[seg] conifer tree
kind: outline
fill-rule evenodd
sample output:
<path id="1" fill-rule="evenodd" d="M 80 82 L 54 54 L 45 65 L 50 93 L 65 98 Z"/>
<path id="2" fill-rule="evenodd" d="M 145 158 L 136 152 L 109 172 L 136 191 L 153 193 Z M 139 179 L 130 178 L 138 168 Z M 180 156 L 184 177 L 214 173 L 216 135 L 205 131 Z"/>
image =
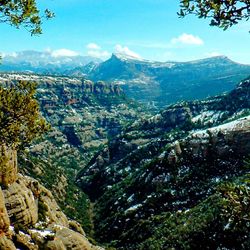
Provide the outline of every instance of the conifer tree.
<path id="1" fill-rule="evenodd" d="M 13 149 L 17 149 L 25 145 L 31 141 L 31 140 L 47 131 L 49 127 L 45 120 L 41 115 L 39 111 L 39 106 L 38 102 L 34 99 L 36 84 L 31 82 L 23 81 L 19 81 L 19 82 L 5 86 L 1 85 L 0 88 L 0 139 L 1 143 Z"/>

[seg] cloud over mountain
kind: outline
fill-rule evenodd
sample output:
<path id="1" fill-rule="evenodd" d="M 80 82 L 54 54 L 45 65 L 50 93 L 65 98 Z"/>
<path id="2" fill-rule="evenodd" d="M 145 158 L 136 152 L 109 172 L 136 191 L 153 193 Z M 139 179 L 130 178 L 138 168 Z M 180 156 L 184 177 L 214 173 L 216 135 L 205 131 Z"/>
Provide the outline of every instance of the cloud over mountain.
<path id="1" fill-rule="evenodd" d="M 63 48 L 64 49 L 60 49 L 52 51 L 50 53 L 52 57 L 65 57 L 63 56 L 71 57 L 78 56 L 79 54 L 78 52 L 71 50 Z"/>
<path id="2" fill-rule="evenodd" d="M 121 44 L 117 44 L 115 47 L 115 53 L 123 54 L 129 56 L 137 58 L 141 58 L 141 56 L 135 52 L 129 49 L 128 47 L 120 45 Z"/>
<path id="3" fill-rule="evenodd" d="M 103 59 L 107 59 L 111 54 L 107 51 L 102 49 L 102 47 L 95 43 L 91 43 L 93 42 L 90 43 L 86 45 L 87 51 L 87 55 L 89 56 L 98 58 Z"/>
<path id="4" fill-rule="evenodd" d="M 203 45 L 204 43 L 204 42 L 200 37 L 190 34 L 184 33 L 182 34 L 176 38 L 174 38 L 171 40 L 171 44 L 176 44 L 193 45 Z"/>

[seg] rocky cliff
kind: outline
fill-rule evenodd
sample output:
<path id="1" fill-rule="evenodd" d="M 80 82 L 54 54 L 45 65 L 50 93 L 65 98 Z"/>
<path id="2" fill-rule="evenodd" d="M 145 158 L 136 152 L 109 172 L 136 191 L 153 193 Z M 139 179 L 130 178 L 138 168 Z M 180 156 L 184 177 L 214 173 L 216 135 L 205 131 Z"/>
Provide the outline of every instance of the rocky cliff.
<path id="1" fill-rule="evenodd" d="M 2 150 L 0 156 L 1 162 L 0 197 L 0 249 L 4 250 L 27 249 L 31 250 L 46 249 L 57 250 L 73 249 L 77 250 L 90 249 L 102 249 L 92 245 L 87 239 L 81 226 L 77 223 L 68 219 L 58 206 L 51 192 L 44 187 L 36 180 L 30 177 L 18 174 L 17 169 L 17 160 L 16 151 L 2 146 Z"/>

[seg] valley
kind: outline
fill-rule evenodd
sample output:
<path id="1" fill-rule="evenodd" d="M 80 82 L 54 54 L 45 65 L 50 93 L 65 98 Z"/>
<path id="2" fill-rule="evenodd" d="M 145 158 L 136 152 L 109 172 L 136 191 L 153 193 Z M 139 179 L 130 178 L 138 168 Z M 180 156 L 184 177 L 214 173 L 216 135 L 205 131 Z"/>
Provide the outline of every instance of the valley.
<path id="1" fill-rule="evenodd" d="M 209 250 L 250 250 L 250 66 L 249 41 L 250 0 L 200 0 L 156 1 L 149 0 L 67 1 L 7 0 L 0 2 L 0 157 L 0 250 Z"/>
<path id="2" fill-rule="evenodd" d="M 94 82 L 81 77 L 54 76 L 17 73 L 0 73 L 0 81 L 7 85 L 23 80 L 33 81 L 37 83 L 36 98 L 39 102 L 42 114 L 51 125 L 50 131 L 43 137 L 35 141 L 18 154 L 19 170 L 21 174 L 30 176 L 52 191 L 53 197 L 67 217 L 80 223 L 92 243 L 103 246 L 108 249 L 153 249 L 202 247 L 193 234 L 203 235 L 204 241 L 210 237 L 211 247 L 233 247 L 239 244 L 247 244 L 248 235 L 242 231 L 242 237 L 237 241 L 228 241 L 236 229 L 233 223 L 225 234 L 223 227 L 227 227 L 228 217 L 221 202 L 227 200 L 227 209 L 233 209 L 234 205 L 230 199 L 229 193 L 235 195 L 236 199 L 247 199 L 244 192 L 248 192 L 248 181 L 250 141 L 250 79 L 245 79 L 229 92 L 202 100 L 182 101 L 171 105 L 159 111 L 156 107 L 137 102 L 128 98 L 121 84 L 99 81 Z M 217 218 L 219 228 L 209 229 L 209 223 L 216 223 L 213 218 Z M 181 238 L 180 243 L 176 240 L 184 231 L 190 239 Z M 196 214 L 202 222 L 197 222 L 192 219 Z M 182 227 L 180 223 L 186 223 L 187 220 L 190 226 Z M 241 210 L 242 216 L 247 216 L 247 211 Z M 239 188 L 246 191 L 237 194 Z M 173 236 L 166 237 L 171 231 Z M 154 225 L 155 231 L 148 225 Z M 54 229 L 49 229 L 55 235 Z M 213 212 L 218 210 L 220 214 Z"/>
<path id="3" fill-rule="evenodd" d="M 102 150 L 79 174 L 77 178 L 77 183 L 95 202 L 97 231 L 97 235 L 102 241 L 111 243 L 119 249 L 163 249 L 170 247 L 182 248 L 183 243 L 187 249 L 194 247 L 202 247 L 196 238 L 192 238 L 192 234 L 205 234 L 205 240 L 210 236 L 211 249 L 221 246 L 231 249 L 235 246 L 236 242 L 228 243 L 230 236 L 224 235 L 222 229 L 209 228 L 209 218 L 206 210 L 198 216 L 204 216 L 201 232 L 192 229 L 194 221 L 190 221 L 190 228 L 179 225 L 178 219 L 186 221 L 189 215 L 194 217 L 197 209 L 213 197 L 223 185 L 236 185 L 238 176 L 248 179 L 249 167 L 246 162 L 250 148 L 250 119 L 249 115 L 250 95 L 250 80 L 245 80 L 236 89 L 226 95 L 220 96 L 202 101 L 186 102 L 171 106 L 149 119 L 135 124 L 128 129 L 124 133 L 110 141 L 107 147 Z M 191 240 L 184 239 L 178 244 L 176 240 L 186 229 Z M 243 238 L 249 238 L 247 230 L 240 242 L 247 245 Z M 163 234 L 171 229 L 177 236 L 168 236 L 170 232 Z M 156 231 L 150 227 L 152 222 L 160 231 Z M 220 221 L 220 227 L 226 226 L 227 222 Z M 222 234 L 224 239 L 217 238 L 217 234 Z M 241 187 L 249 189 L 247 182 Z M 214 236 L 206 235 L 209 229 Z M 234 232 L 229 230 L 230 235 Z"/>

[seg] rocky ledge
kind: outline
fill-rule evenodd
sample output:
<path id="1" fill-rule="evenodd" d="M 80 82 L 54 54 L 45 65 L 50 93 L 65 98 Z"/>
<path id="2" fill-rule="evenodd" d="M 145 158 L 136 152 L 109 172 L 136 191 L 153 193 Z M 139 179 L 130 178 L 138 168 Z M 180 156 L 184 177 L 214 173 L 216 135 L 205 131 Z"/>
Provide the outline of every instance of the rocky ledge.
<path id="1" fill-rule="evenodd" d="M 2 145 L 0 172 L 0 239 L 0 250 L 14 250 L 19 249 L 36 250 L 40 249 L 57 250 L 93 250 L 102 248 L 94 246 L 88 241 L 82 228 L 77 222 L 68 220 L 66 216 L 61 210 L 57 204 L 51 192 L 41 185 L 37 180 L 17 173 L 16 152 L 7 148 Z"/>

